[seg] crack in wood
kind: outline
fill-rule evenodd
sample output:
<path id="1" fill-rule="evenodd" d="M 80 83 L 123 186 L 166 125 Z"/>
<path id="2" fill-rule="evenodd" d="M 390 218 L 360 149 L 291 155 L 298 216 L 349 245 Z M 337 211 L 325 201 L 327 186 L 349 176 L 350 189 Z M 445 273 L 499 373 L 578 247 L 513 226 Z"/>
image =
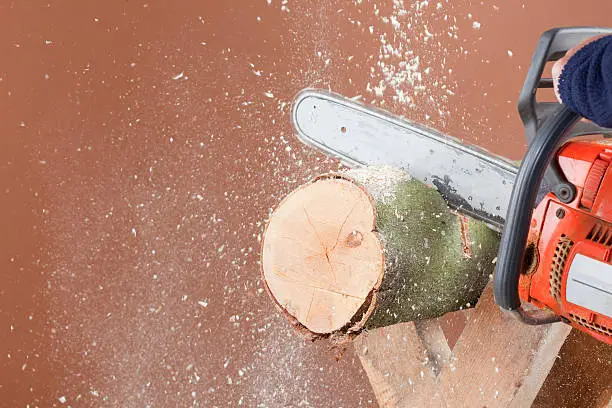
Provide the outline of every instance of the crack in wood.
<path id="1" fill-rule="evenodd" d="M 338 282 L 332 265 L 330 260 L 328 251 L 321 238 L 318 233 L 318 232 L 309 215 L 305 207 L 303 207 L 303 210 L 306 216 L 307 220 L 309 224 L 312 228 L 322 248 L 328 263 L 330 267 L 330 274 L 332 277 L 336 286 L 338 286 Z"/>

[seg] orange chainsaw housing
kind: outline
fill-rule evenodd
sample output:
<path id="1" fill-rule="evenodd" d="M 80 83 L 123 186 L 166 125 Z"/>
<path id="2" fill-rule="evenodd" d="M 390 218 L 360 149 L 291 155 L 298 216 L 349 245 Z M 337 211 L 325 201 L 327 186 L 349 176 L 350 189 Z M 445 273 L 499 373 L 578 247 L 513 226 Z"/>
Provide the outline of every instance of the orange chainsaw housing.
<path id="1" fill-rule="evenodd" d="M 612 147 L 600 142 L 592 142 L 577 141 L 566 144 L 558 154 L 557 161 L 567 180 L 575 186 L 577 190 L 575 200 L 568 204 L 561 203 L 554 194 L 549 193 L 534 210 L 523 268 L 519 283 L 519 295 L 522 300 L 538 307 L 551 309 L 567 323 L 608 344 L 612 344 L 612 318 L 569 302 L 566 297 L 566 291 L 569 269 L 576 255 L 580 254 L 605 263 L 612 264 L 612 165 Z"/>

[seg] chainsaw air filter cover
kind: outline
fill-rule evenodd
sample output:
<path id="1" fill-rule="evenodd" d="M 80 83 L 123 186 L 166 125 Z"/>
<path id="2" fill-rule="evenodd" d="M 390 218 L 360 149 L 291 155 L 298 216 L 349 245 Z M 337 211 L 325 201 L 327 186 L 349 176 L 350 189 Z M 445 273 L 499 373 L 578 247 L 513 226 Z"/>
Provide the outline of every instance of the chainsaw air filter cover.
<path id="1" fill-rule="evenodd" d="M 534 211 L 523 269 L 519 284 L 519 295 L 522 300 L 543 308 L 551 309 L 571 325 L 607 343 L 612 344 L 612 166 L 612 147 L 600 142 L 570 142 L 562 149 L 557 158 L 560 167 L 568 181 L 575 185 L 577 192 L 575 199 L 570 204 L 564 204 L 552 193 L 547 195 Z"/>

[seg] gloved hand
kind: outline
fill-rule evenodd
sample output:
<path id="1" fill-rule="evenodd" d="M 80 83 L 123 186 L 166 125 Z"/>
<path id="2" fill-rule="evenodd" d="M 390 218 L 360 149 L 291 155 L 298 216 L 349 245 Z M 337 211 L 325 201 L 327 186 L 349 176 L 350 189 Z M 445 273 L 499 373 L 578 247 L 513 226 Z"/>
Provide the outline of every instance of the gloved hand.
<path id="1" fill-rule="evenodd" d="M 572 49 L 561 59 L 555 63 L 552 70 L 555 93 L 560 102 L 584 117 L 603 127 L 612 128 L 612 35 L 592 37 Z"/>
<path id="2" fill-rule="evenodd" d="M 554 86 L 554 91 L 557 98 L 560 103 L 563 103 L 560 96 L 558 87 L 561 74 L 565 66 L 571 57 L 574 55 L 581 49 L 588 44 L 596 40 L 605 36 L 605 35 L 598 36 L 592 37 L 582 42 L 571 49 L 566 53 L 564 57 L 555 62 L 552 68 L 552 75 Z"/>

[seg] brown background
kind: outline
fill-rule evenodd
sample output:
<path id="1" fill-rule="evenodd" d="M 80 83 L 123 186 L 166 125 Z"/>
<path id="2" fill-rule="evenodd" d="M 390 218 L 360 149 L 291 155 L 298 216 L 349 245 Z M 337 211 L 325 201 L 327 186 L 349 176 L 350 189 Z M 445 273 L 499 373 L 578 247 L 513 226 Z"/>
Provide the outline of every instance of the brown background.
<path id="1" fill-rule="evenodd" d="M 0 1 L 0 273 L 0 406 L 221 406 L 276 407 L 287 406 L 348 407 L 376 405 L 366 377 L 350 348 L 338 364 L 325 343 L 306 344 L 291 330 L 262 289 L 258 266 L 258 238 L 270 209 L 296 185 L 318 173 L 337 168 L 337 164 L 299 144 L 291 132 L 288 115 L 292 96 L 304 86 L 326 88 L 367 101 L 512 158 L 519 158 L 525 146 L 515 104 L 535 42 L 542 31 L 557 25 L 608 25 L 612 2 L 563 0 L 487 2 L 474 1 L 408 2 L 404 16 L 393 2 L 311 0 L 205 1 Z M 385 78 L 381 62 L 387 61 L 381 51 L 382 33 L 393 46 L 411 50 L 420 57 L 421 92 L 411 84 L 389 85 L 381 98 L 368 90 Z M 414 97 L 414 105 L 394 101 L 398 89 Z M 400 15 L 399 29 L 383 18 Z"/>

